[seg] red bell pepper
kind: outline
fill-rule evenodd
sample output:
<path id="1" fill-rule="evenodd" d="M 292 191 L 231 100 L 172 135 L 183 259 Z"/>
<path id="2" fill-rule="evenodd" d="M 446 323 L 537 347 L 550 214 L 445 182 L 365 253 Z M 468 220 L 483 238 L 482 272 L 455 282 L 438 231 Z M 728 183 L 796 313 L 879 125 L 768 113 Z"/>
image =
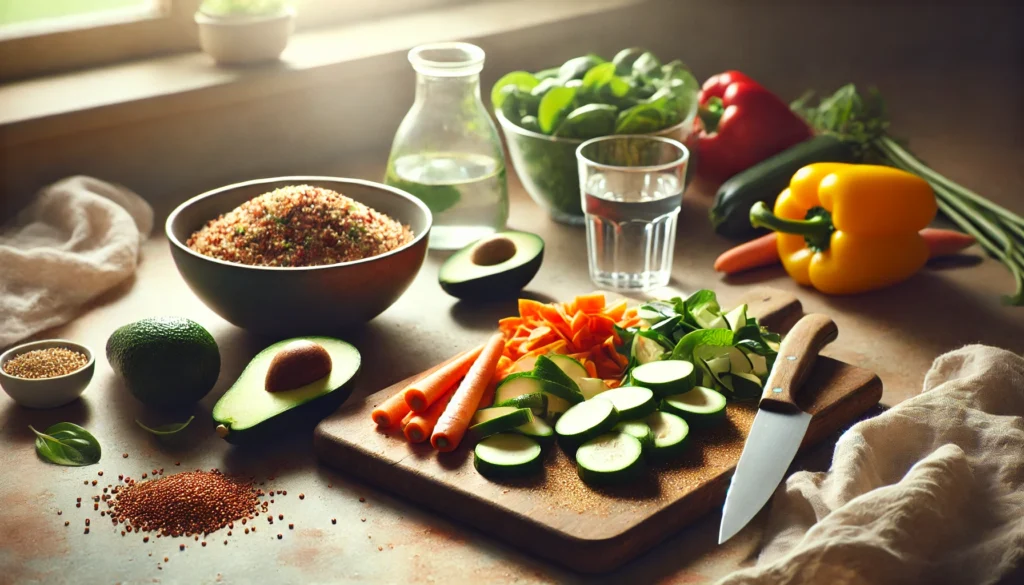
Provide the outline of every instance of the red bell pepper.
<path id="1" fill-rule="evenodd" d="M 765 159 L 811 137 L 813 132 L 804 121 L 791 111 L 785 102 L 739 71 L 728 71 L 709 78 L 704 84 L 700 95 L 697 174 L 713 181 L 723 181 Z"/>

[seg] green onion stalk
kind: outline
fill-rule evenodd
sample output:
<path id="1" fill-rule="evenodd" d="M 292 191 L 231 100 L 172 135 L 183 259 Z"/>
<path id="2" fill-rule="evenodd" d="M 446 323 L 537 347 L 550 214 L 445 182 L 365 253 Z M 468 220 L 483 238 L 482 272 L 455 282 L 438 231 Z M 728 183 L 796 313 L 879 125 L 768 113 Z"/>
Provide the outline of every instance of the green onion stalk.
<path id="1" fill-rule="evenodd" d="M 929 183 L 935 193 L 940 212 L 961 229 L 974 237 L 989 254 L 1004 264 L 1014 277 L 1016 285 L 1016 293 L 1002 297 L 1005 303 L 1018 306 L 1024 304 L 1024 218 L 938 173 L 923 162 L 887 133 L 889 123 L 881 95 L 874 88 L 862 96 L 853 84 L 847 84 L 812 107 L 813 92 L 809 92 L 791 104 L 791 108 L 803 117 L 818 133 L 831 134 L 852 145 L 859 158 L 865 162 L 889 165 L 922 177 Z"/>

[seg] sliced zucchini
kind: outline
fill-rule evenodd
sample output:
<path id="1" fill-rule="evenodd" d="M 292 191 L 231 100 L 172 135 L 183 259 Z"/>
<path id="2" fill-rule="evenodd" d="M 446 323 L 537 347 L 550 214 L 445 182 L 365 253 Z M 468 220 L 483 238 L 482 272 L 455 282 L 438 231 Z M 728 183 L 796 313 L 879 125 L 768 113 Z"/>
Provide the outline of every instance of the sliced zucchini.
<path id="1" fill-rule="evenodd" d="M 743 304 L 725 314 L 724 317 L 730 329 L 735 333 L 741 328 L 745 326 L 747 322 L 747 304 Z"/>
<path id="2" fill-rule="evenodd" d="M 635 359 L 637 364 L 644 364 L 659 360 L 663 354 L 668 350 L 656 341 L 647 337 L 638 334 L 633 337 L 631 349 L 631 357 Z"/>
<path id="3" fill-rule="evenodd" d="M 601 394 L 596 398 L 610 401 L 618 412 L 621 420 L 629 420 L 643 418 L 656 410 L 657 404 L 653 391 L 647 388 L 631 386 L 626 386 L 609 390 Z"/>
<path id="4" fill-rule="evenodd" d="M 534 392 L 536 393 L 524 394 L 500 401 L 496 401 L 493 407 L 505 407 L 526 408 L 530 409 L 533 414 L 539 416 L 543 416 L 546 412 L 548 399 L 548 395 L 543 392 Z"/>
<path id="5" fill-rule="evenodd" d="M 716 425 L 724 421 L 726 416 L 726 405 L 727 401 L 724 395 L 712 389 L 699 386 L 685 393 L 664 398 L 661 404 L 661 410 L 676 414 L 684 418 L 692 427 L 707 427 Z"/>
<path id="6" fill-rule="evenodd" d="M 539 393 L 543 392 L 545 384 L 542 380 L 534 377 L 528 372 L 511 374 L 499 383 L 495 391 L 494 404 L 499 405 L 502 403 L 521 396 Z"/>
<path id="7" fill-rule="evenodd" d="M 765 357 L 753 352 L 744 352 L 746 357 L 751 364 L 752 368 L 752 373 L 762 379 L 768 375 L 767 361 Z"/>
<path id="8" fill-rule="evenodd" d="M 583 378 L 579 384 L 580 390 L 585 400 L 589 400 L 602 393 L 609 391 L 610 389 L 601 378 Z"/>
<path id="9" fill-rule="evenodd" d="M 600 435 L 582 444 L 576 452 L 577 471 L 580 477 L 586 484 L 605 485 L 627 482 L 637 477 L 643 469 L 642 446 L 639 440 L 628 434 L 616 432 Z"/>
<path id="10" fill-rule="evenodd" d="M 471 437 L 477 439 L 512 430 L 533 420 L 532 412 L 527 408 L 518 408 L 506 406 L 499 406 L 478 410 L 471 420 L 468 432 Z"/>
<path id="11" fill-rule="evenodd" d="M 588 373 L 584 366 L 577 360 L 569 356 L 557 354 L 552 354 L 547 357 L 553 362 L 568 376 L 578 385 L 582 379 L 588 376 Z"/>
<path id="12" fill-rule="evenodd" d="M 555 425 L 555 430 L 559 443 L 567 451 L 571 451 L 586 441 L 610 430 L 618 421 L 618 413 L 612 403 L 606 400 L 590 400 L 572 406 L 560 417 Z"/>
<path id="13" fill-rule="evenodd" d="M 658 458 L 669 458 L 677 455 L 685 449 L 689 432 L 689 424 L 682 418 L 674 414 L 665 412 L 656 412 L 647 417 L 646 422 L 650 426 L 653 436 L 653 446 L 650 451 L 652 455 Z"/>
<path id="14" fill-rule="evenodd" d="M 654 447 L 654 435 L 649 425 L 645 422 L 638 420 L 633 420 L 618 423 L 613 430 L 635 437 L 640 441 L 645 451 Z"/>
<path id="15" fill-rule="evenodd" d="M 731 374 L 732 388 L 736 398 L 740 399 L 757 397 L 762 393 L 763 385 L 759 377 L 752 373 L 740 372 Z"/>
<path id="16" fill-rule="evenodd" d="M 530 437 L 536 440 L 543 445 L 551 442 L 554 438 L 554 429 L 546 422 L 540 418 L 535 418 L 530 422 L 516 427 L 514 431 Z"/>
<path id="17" fill-rule="evenodd" d="M 630 375 L 633 385 L 649 388 L 661 397 L 685 392 L 695 385 L 696 371 L 692 363 L 682 360 L 663 360 L 641 365 L 633 368 Z"/>
<path id="18" fill-rule="evenodd" d="M 721 315 L 715 313 L 707 306 L 703 306 L 693 313 L 693 317 L 697 324 L 706 329 L 715 328 L 712 325 L 719 321 L 724 322 Z"/>
<path id="19" fill-rule="evenodd" d="M 553 424 L 556 420 L 572 406 L 569 402 L 555 395 L 549 395 L 548 398 L 547 410 L 545 414 L 545 418 L 548 422 Z"/>
<path id="20" fill-rule="evenodd" d="M 474 449 L 474 466 L 482 476 L 494 478 L 502 478 L 519 477 L 540 472 L 542 468 L 541 447 L 537 442 L 529 437 L 519 434 L 506 433 L 491 436 L 484 439 L 477 444 Z"/>
<path id="21" fill-rule="evenodd" d="M 567 374 L 549 356 L 538 356 L 532 375 L 552 384 L 545 386 L 545 391 L 573 404 L 583 401 L 583 397 L 576 382 Z"/>

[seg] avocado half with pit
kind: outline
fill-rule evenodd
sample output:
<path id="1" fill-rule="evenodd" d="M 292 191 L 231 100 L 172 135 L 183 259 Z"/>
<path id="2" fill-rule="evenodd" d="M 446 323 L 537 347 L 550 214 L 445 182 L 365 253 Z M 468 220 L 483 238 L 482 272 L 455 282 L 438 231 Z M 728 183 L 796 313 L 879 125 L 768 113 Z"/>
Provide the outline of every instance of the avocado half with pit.
<path id="1" fill-rule="evenodd" d="M 361 360 L 360 352 L 352 345 L 342 340 L 328 337 L 302 337 L 281 341 L 264 349 L 251 360 L 238 379 L 217 402 L 212 411 L 218 435 L 232 443 L 238 444 L 256 442 L 298 429 L 309 427 L 338 407 L 350 394 L 351 382 L 359 371 Z"/>
<path id="2" fill-rule="evenodd" d="M 439 284 L 446 293 L 461 299 L 484 299 L 510 297 L 518 294 L 537 274 L 543 259 L 544 242 L 538 235 L 517 231 L 503 231 L 478 241 L 456 252 L 444 262 L 439 271 Z"/>

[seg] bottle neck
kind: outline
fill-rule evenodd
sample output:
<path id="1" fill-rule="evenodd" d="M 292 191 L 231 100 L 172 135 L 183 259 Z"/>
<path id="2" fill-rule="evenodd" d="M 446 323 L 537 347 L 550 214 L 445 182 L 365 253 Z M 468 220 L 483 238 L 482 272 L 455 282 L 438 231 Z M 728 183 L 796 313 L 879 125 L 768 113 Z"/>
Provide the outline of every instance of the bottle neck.
<path id="1" fill-rule="evenodd" d="M 417 73 L 416 96 L 416 101 L 437 97 L 448 99 L 458 98 L 465 99 L 480 99 L 480 81 L 479 74 L 474 74 L 458 77 L 444 77 L 430 76 Z"/>

